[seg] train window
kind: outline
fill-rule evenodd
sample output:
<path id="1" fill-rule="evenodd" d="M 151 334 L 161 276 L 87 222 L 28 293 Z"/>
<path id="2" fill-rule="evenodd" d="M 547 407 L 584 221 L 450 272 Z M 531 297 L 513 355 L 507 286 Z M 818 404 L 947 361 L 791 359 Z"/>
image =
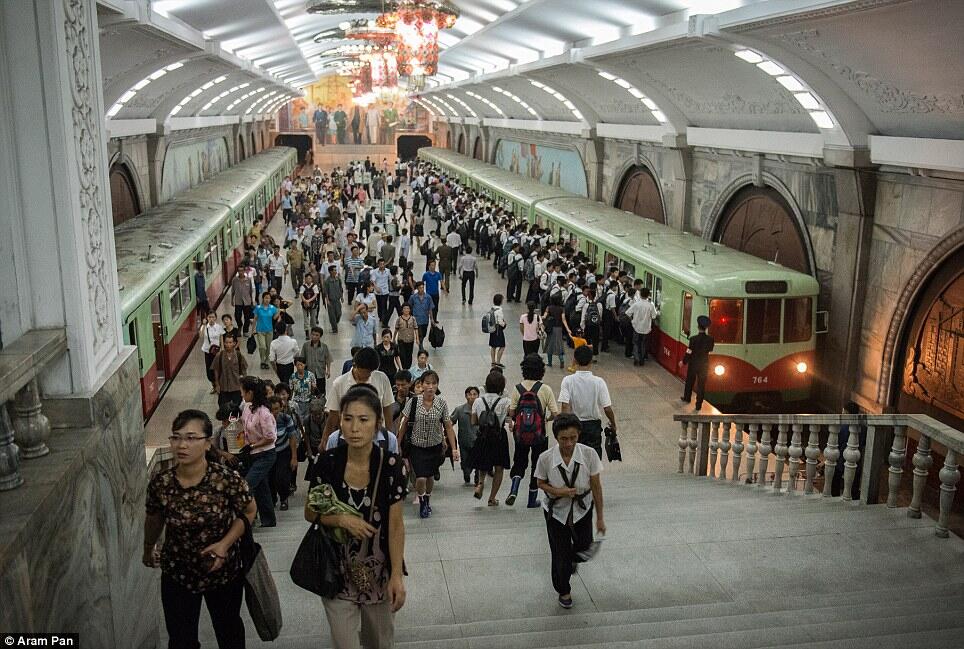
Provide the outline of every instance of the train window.
<path id="1" fill-rule="evenodd" d="M 662 288 L 662 282 L 660 277 L 655 277 L 654 284 L 654 288 L 652 293 L 655 306 L 659 308 L 662 302 L 661 298 Z"/>
<path id="2" fill-rule="evenodd" d="M 168 290 L 171 315 L 172 320 L 176 320 L 182 312 L 182 306 L 179 287 L 178 276 L 174 275 L 169 282 Z"/>
<path id="3" fill-rule="evenodd" d="M 693 301 L 693 294 L 684 291 L 683 296 L 683 300 L 681 322 L 681 330 L 684 335 L 689 336 L 691 333 L 692 307 Z"/>
<path id="4" fill-rule="evenodd" d="M 609 252 L 605 252 L 604 261 L 605 271 L 608 272 L 609 268 L 614 267 L 619 267 L 619 259 L 613 254 Z"/>
<path id="5" fill-rule="evenodd" d="M 179 287 L 182 309 L 191 303 L 191 275 L 189 267 L 185 267 L 178 275 Z"/>
<path id="6" fill-rule="evenodd" d="M 781 299 L 748 299 L 746 308 L 747 320 L 746 343 L 752 344 L 779 343 L 780 339 Z"/>
<path id="7" fill-rule="evenodd" d="M 808 297 L 786 299 L 784 307 L 784 343 L 809 341 L 812 336 L 812 299 Z"/>
<path id="8" fill-rule="evenodd" d="M 221 267 L 221 259 L 220 250 L 217 236 L 209 242 L 207 254 L 205 260 L 205 271 L 207 275 L 211 275 L 217 269 Z"/>
<path id="9" fill-rule="evenodd" d="M 587 255 L 591 263 L 595 262 L 598 252 L 598 245 L 591 241 L 586 241 L 586 249 Z"/>
<path id="10" fill-rule="evenodd" d="M 717 344 L 743 344 L 743 299 L 711 299 L 709 303 L 709 315 L 711 322 L 711 334 Z"/>
<path id="11" fill-rule="evenodd" d="M 626 272 L 630 277 L 634 278 L 636 272 L 635 265 L 627 261 L 623 261 L 620 269 Z"/>
<path id="12" fill-rule="evenodd" d="M 644 281 L 644 286 L 652 292 L 653 288 L 654 277 L 650 272 L 645 272 Z"/>

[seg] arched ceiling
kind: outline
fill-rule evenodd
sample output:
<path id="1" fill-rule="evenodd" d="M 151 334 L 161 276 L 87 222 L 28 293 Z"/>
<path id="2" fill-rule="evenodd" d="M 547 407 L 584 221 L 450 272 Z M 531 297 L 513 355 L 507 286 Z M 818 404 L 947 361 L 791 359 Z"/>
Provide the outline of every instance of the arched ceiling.
<path id="1" fill-rule="evenodd" d="M 964 20 L 964 3 L 959 0 L 451 0 L 462 12 L 453 29 L 442 32 L 439 71 L 422 94 L 447 118 L 572 122 L 611 133 L 614 128 L 683 137 L 700 130 L 762 131 L 780 133 L 841 148 L 866 147 L 870 135 L 959 139 L 964 131 L 964 42 L 959 32 Z M 345 41 L 316 42 L 315 37 L 348 19 L 371 18 L 376 14 L 309 15 L 302 0 L 100 0 L 102 17 L 101 44 L 105 91 L 108 107 L 145 75 L 171 62 L 184 61 L 183 67 L 153 84 L 124 105 L 116 117 L 165 119 L 171 109 L 212 79 L 228 76 L 182 105 L 178 116 L 237 115 L 274 104 L 253 94 L 234 106 L 234 98 L 261 89 L 280 98 L 328 73 L 321 53 Z M 243 83 L 251 83 L 203 110 L 210 100 Z"/>

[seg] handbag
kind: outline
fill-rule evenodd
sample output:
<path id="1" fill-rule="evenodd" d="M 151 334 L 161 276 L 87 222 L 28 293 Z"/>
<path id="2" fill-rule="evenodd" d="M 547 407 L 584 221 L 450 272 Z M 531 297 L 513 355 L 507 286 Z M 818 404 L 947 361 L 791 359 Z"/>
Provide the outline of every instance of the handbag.
<path id="1" fill-rule="evenodd" d="M 245 602 L 260 639 L 266 641 L 275 640 L 279 635 L 283 622 L 280 601 L 270 568 L 260 545 L 254 541 L 250 523 L 247 517 L 241 514 L 246 529 L 239 542 L 244 582 Z"/>
<path id="2" fill-rule="evenodd" d="M 257 345 L 254 334 L 248 337 L 246 344 L 246 350 L 249 355 L 254 354 L 257 348 Z"/>
<path id="3" fill-rule="evenodd" d="M 610 427 L 606 427 L 605 432 L 605 442 L 604 446 L 608 462 L 618 461 L 622 461 L 621 450 L 617 435 Z"/>
<path id="4" fill-rule="evenodd" d="M 321 597 L 332 598 L 344 589 L 340 563 L 340 547 L 330 536 L 319 523 L 320 515 L 306 533 L 297 551 L 289 571 L 290 578 L 298 586 Z"/>
<path id="5" fill-rule="evenodd" d="M 252 455 L 252 450 L 250 445 L 246 444 L 239 449 L 235 455 L 241 466 L 241 474 L 245 475 L 250 468 L 253 462 Z"/>
<path id="6" fill-rule="evenodd" d="M 358 592 L 369 592 L 378 579 L 377 571 L 381 564 L 370 552 L 372 542 L 377 542 L 377 535 L 364 540 L 361 552 L 353 558 L 349 559 L 347 567 L 347 578 Z M 378 469 L 375 480 L 375 485 L 371 495 L 371 504 L 366 522 L 372 525 L 374 514 L 377 508 L 377 496 L 383 468 L 385 450 L 378 446 L 379 458 Z"/>

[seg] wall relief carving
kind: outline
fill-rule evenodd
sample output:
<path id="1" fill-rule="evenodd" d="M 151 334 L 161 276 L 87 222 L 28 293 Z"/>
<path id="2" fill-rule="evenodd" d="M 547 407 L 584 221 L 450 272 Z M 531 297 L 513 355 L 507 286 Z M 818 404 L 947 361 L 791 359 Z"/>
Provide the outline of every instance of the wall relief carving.
<path id="1" fill-rule="evenodd" d="M 114 253 L 108 248 L 105 230 L 110 219 L 106 212 L 102 183 L 104 176 L 102 172 L 99 145 L 101 118 L 94 100 L 95 84 L 101 83 L 99 71 L 92 69 L 94 55 L 89 26 L 92 22 L 89 12 L 93 11 L 93 3 L 86 0 L 63 0 L 65 19 L 66 52 L 69 63 L 67 70 L 72 100 L 72 116 L 77 169 L 80 188 L 78 199 L 83 227 L 86 272 L 89 306 L 93 320 L 93 347 L 97 353 L 114 340 L 115 323 L 108 290 L 114 290 L 114 284 L 109 276 L 108 256 Z"/>
<path id="2" fill-rule="evenodd" d="M 819 31 L 814 29 L 778 35 L 779 39 L 812 57 L 817 58 L 861 91 L 875 99 L 883 112 L 902 113 L 930 113 L 953 114 L 964 113 L 964 94 L 954 95 L 927 95 L 901 89 L 894 84 L 861 70 L 856 69 L 841 62 L 832 55 L 819 47 L 814 41 L 819 37 Z"/>
<path id="3" fill-rule="evenodd" d="M 712 114 L 772 115 L 801 114 L 805 112 L 797 102 L 792 102 L 777 98 L 764 101 L 748 100 L 735 93 L 725 93 L 718 100 L 701 101 L 693 97 L 681 89 L 671 85 L 646 71 L 643 75 L 649 83 L 656 87 L 665 95 L 672 99 L 675 104 L 688 113 Z"/>

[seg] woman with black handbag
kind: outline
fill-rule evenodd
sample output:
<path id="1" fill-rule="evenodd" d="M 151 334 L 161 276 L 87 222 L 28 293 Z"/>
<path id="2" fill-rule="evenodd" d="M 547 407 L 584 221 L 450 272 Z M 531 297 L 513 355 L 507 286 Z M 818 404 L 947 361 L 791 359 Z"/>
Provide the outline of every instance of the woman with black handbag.
<path id="1" fill-rule="evenodd" d="M 199 410 L 185 410 L 178 414 L 173 423 L 169 441 L 176 460 L 175 467 L 159 472 L 149 483 L 147 491 L 143 564 L 150 568 L 161 567 L 161 598 L 170 647 L 197 647 L 200 610 L 202 599 L 207 603 L 219 649 L 242 649 L 245 645 L 245 629 L 240 613 L 244 582 L 239 541 L 246 530 L 245 521 L 237 514 L 241 511 L 249 524 L 254 519 L 256 508 L 246 482 L 235 471 L 216 461 L 212 446 L 213 425 L 207 415 Z M 157 541 L 166 528 L 165 541 L 159 553 Z"/>
<path id="2" fill-rule="evenodd" d="M 356 509 L 362 516 L 345 513 L 319 516 L 306 502 L 305 519 L 326 528 L 340 528 L 350 536 L 345 544 L 328 544 L 339 553 L 342 582 L 339 592 L 332 597 L 322 597 L 335 649 L 389 649 L 394 646 L 394 615 L 405 603 L 406 594 L 403 578 L 403 563 L 405 534 L 402 508 L 407 491 L 407 476 L 401 458 L 374 444 L 375 435 L 382 423 L 382 406 L 377 394 L 366 385 L 351 387 L 340 402 L 340 431 L 345 444 L 320 454 L 308 468 L 306 477 L 312 489 L 320 485 L 329 485 L 338 501 Z M 300 570 L 301 549 L 291 573 Z"/>

